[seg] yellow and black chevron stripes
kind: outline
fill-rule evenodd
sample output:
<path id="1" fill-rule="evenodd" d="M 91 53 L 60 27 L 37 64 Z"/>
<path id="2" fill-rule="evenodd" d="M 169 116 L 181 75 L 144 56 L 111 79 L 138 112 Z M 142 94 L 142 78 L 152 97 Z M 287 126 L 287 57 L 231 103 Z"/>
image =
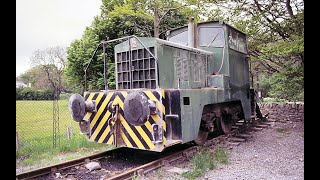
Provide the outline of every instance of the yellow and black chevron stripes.
<path id="1" fill-rule="evenodd" d="M 96 142 L 100 143 L 113 144 L 114 140 L 114 134 L 122 139 L 124 144 L 117 144 L 117 146 L 124 146 L 141 149 L 146 149 L 151 150 L 155 149 L 155 145 L 153 143 L 152 128 L 152 124 L 162 125 L 165 132 L 166 130 L 166 124 L 163 118 L 165 114 L 165 106 L 163 105 L 164 95 L 164 90 L 151 90 L 147 91 L 143 91 L 147 98 L 156 102 L 156 106 L 159 113 L 155 115 L 151 115 L 149 119 L 141 126 L 134 126 L 128 123 L 127 122 L 124 117 L 124 101 L 129 92 L 123 91 L 115 91 L 103 92 L 85 93 L 85 101 L 95 100 L 97 108 L 97 112 L 90 112 L 86 113 L 84 119 L 89 120 L 90 124 L 90 135 L 89 139 Z M 112 116 L 111 112 L 107 108 L 108 103 L 113 101 L 113 105 L 119 104 L 118 124 L 120 125 L 119 132 L 115 132 L 112 135 L 110 125 L 108 125 L 108 121 Z M 167 142 L 164 136 L 164 144 Z M 116 124 L 113 122 L 112 126 Z"/>

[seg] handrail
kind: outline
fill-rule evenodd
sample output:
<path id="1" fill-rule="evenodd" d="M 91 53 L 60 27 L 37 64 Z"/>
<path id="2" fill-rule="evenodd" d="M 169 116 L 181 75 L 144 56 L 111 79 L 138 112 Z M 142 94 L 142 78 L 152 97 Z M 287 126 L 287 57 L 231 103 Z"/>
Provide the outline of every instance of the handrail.
<path id="1" fill-rule="evenodd" d="M 120 38 L 115 39 L 104 41 L 106 40 L 102 40 L 97 46 L 93 53 L 93 54 L 90 59 L 89 62 L 84 70 L 85 82 L 85 89 L 83 90 L 87 91 L 87 70 L 90 64 L 93 59 L 93 58 L 101 44 L 103 45 L 103 51 L 104 57 L 103 55 L 104 65 L 104 76 L 105 90 L 109 89 L 108 88 L 107 81 L 107 68 L 105 54 L 105 44 L 112 42 L 118 41 L 120 40 L 127 39 L 129 42 L 130 44 L 130 38 L 132 38 L 132 37 L 138 40 L 139 42 L 150 55 L 155 59 L 155 63 L 157 64 L 157 59 L 154 55 L 154 54 L 150 52 L 150 51 L 142 42 L 138 37 L 134 35 L 129 35 L 131 36 L 127 36 Z M 129 43 L 129 50 L 131 53 L 131 47 Z M 130 79 L 130 86 L 132 86 L 131 77 Z M 156 83 L 158 86 L 158 79 L 156 79 Z M 131 63 L 131 56 L 129 60 Z M 130 73 L 130 78 L 131 76 L 131 71 Z M 157 75 L 157 72 L 156 73 Z"/>
<path id="2" fill-rule="evenodd" d="M 99 43 L 94 51 L 92 57 L 91 55 L 91 59 L 90 59 L 88 64 L 84 70 L 84 75 L 85 73 L 84 77 L 85 75 L 85 87 L 84 91 L 88 90 L 87 89 L 87 83 L 86 72 L 92 60 L 98 49 L 101 44 L 102 43 Z"/>

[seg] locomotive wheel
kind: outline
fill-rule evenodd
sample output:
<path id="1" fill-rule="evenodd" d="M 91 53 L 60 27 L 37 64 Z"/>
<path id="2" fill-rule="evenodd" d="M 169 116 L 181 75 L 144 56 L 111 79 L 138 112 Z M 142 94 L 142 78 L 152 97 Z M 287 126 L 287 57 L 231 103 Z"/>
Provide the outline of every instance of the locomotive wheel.
<path id="1" fill-rule="evenodd" d="M 222 120 L 224 119 L 220 118 L 220 122 L 221 128 L 223 132 L 223 133 L 227 134 L 231 132 L 232 126 L 232 122 L 230 121 Z"/>
<path id="2" fill-rule="evenodd" d="M 194 140 L 197 145 L 203 145 L 207 140 L 207 139 L 209 132 L 206 132 L 199 130 L 198 134 L 195 140 Z"/>

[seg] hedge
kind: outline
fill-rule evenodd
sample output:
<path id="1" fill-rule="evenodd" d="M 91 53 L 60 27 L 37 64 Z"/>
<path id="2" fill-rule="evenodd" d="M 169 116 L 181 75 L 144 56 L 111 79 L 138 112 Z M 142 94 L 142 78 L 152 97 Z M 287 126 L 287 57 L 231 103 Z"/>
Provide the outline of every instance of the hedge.
<path id="1" fill-rule="evenodd" d="M 26 87 L 28 88 L 16 88 L 16 100 L 53 100 L 53 90 L 47 89 L 49 90 L 36 90 Z"/>

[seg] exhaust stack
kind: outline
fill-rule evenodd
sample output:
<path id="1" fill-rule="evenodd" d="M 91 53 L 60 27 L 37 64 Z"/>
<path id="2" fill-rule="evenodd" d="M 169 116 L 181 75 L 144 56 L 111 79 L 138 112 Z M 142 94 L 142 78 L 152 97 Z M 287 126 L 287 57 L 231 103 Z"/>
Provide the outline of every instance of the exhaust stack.
<path id="1" fill-rule="evenodd" d="M 195 38 L 195 26 L 193 21 L 194 19 L 194 17 L 190 17 L 189 19 L 188 28 L 188 46 L 191 47 L 195 47 L 195 43 L 194 38 L 195 40 L 194 36 Z"/>

